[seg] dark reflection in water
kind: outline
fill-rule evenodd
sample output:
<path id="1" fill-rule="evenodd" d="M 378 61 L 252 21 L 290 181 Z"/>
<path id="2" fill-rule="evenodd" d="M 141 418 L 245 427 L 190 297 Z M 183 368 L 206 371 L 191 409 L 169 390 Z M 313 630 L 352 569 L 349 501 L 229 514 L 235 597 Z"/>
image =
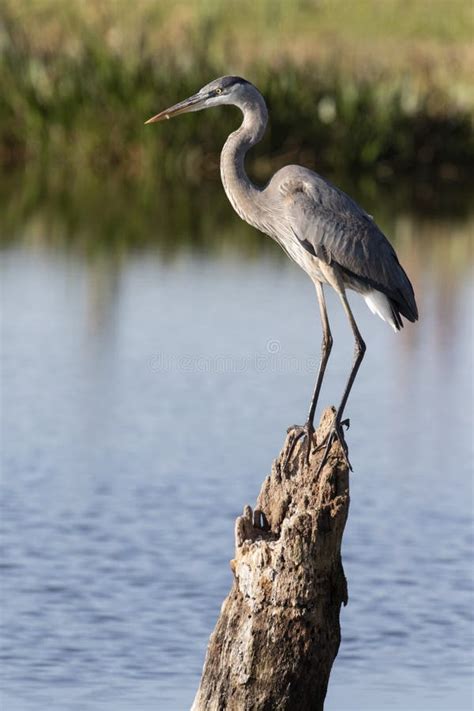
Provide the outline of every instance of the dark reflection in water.
<path id="1" fill-rule="evenodd" d="M 2 682 L 4 706 L 11 711 L 181 710 L 189 707 L 198 681 L 207 640 L 230 582 L 234 519 L 244 502 L 252 502 L 290 423 L 303 420 L 315 373 L 320 333 L 314 293 L 308 278 L 279 254 L 277 246 L 243 226 L 207 194 L 186 216 L 165 203 L 154 210 L 156 221 L 139 223 L 142 244 L 125 235 L 120 226 L 101 240 L 88 221 L 66 222 L 48 205 L 3 216 L 2 293 L 3 476 L 2 481 Z M 348 408 L 352 423 L 348 438 L 354 468 L 351 510 L 343 548 L 351 602 L 342 612 L 343 642 L 331 679 L 326 709 L 471 709 L 472 631 L 471 405 L 472 399 L 472 216 L 419 215 L 392 204 L 384 196 L 385 213 L 371 207 L 392 239 L 416 286 L 422 320 L 396 336 L 355 297 L 352 301 L 369 349 Z M 336 401 L 351 359 L 351 339 L 335 298 L 328 296 L 336 341 L 322 400 Z M 113 209 L 103 197 L 103 213 Z"/>

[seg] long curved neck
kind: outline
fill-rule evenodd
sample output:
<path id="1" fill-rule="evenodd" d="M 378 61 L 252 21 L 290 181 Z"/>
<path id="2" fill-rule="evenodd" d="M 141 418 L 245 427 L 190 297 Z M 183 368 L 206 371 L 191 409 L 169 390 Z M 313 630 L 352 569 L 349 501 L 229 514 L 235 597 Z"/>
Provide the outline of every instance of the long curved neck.
<path id="1" fill-rule="evenodd" d="M 252 100 L 238 105 L 243 114 L 243 121 L 238 130 L 230 134 L 222 150 L 220 164 L 222 182 L 228 198 L 234 208 L 241 218 L 254 225 L 258 226 L 260 213 L 258 197 L 262 191 L 251 182 L 245 171 L 245 157 L 248 150 L 262 139 L 266 128 L 268 117 L 268 112 L 262 96 L 256 92 Z"/>

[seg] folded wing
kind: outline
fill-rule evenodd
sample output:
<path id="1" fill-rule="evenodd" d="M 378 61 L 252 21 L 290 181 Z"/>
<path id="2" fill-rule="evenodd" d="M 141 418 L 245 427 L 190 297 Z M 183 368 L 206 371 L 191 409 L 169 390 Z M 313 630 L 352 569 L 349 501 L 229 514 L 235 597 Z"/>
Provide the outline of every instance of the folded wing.
<path id="1" fill-rule="evenodd" d="M 279 189 L 286 205 L 285 213 L 291 224 L 291 229 L 303 247 L 319 259 L 329 264 L 336 263 L 349 284 L 363 291 L 373 289 L 386 295 L 394 309 L 410 321 L 417 321 L 418 313 L 413 288 L 390 243 L 371 217 L 346 194 L 316 174 L 299 167 L 296 175 L 288 176 L 280 182 Z"/>

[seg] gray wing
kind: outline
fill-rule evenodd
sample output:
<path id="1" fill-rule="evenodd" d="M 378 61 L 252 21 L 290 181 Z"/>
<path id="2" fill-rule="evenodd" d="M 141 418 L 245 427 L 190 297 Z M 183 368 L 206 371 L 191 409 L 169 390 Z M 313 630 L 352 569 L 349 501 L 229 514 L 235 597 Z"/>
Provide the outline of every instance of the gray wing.
<path id="1" fill-rule="evenodd" d="M 328 264 L 336 263 L 349 279 L 365 288 L 373 288 L 386 294 L 396 309 L 410 321 L 417 320 L 418 313 L 412 286 L 392 246 L 370 216 L 346 194 L 313 172 L 295 166 L 294 170 L 286 172 L 278 187 L 286 205 L 285 218 L 289 220 L 292 230 L 304 248 L 315 256 Z"/>

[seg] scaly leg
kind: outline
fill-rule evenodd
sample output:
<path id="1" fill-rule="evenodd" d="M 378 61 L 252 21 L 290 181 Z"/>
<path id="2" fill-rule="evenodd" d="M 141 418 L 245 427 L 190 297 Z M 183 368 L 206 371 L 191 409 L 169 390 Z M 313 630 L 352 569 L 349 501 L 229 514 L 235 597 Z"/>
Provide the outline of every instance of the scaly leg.
<path id="1" fill-rule="evenodd" d="M 366 350 L 366 346 L 361 336 L 344 291 L 340 291 L 339 296 L 348 319 L 354 336 L 355 342 L 354 355 L 352 367 L 340 404 L 337 410 L 333 428 L 321 446 L 326 446 L 317 473 L 320 472 L 326 461 L 331 446 L 335 439 L 338 439 L 342 447 L 348 467 L 352 470 L 347 454 L 348 452 L 342 429 L 343 425 L 349 426 L 349 420 L 342 422 L 342 416 L 353 384 Z"/>
<path id="2" fill-rule="evenodd" d="M 294 427 L 295 435 L 285 461 L 285 468 L 292 455 L 295 446 L 297 442 L 301 437 L 306 436 L 306 459 L 308 462 L 312 439 L 314 432 L 314 420 L 316 408 L 327 364 L 333 344 L 333 340 L 329 324 L 323 286 L 320 282 L 315 282 L 321 319 L 323 335 L 321 346 L 321 356 L 317 378 L 306 423 L 301 427 Z"/>

